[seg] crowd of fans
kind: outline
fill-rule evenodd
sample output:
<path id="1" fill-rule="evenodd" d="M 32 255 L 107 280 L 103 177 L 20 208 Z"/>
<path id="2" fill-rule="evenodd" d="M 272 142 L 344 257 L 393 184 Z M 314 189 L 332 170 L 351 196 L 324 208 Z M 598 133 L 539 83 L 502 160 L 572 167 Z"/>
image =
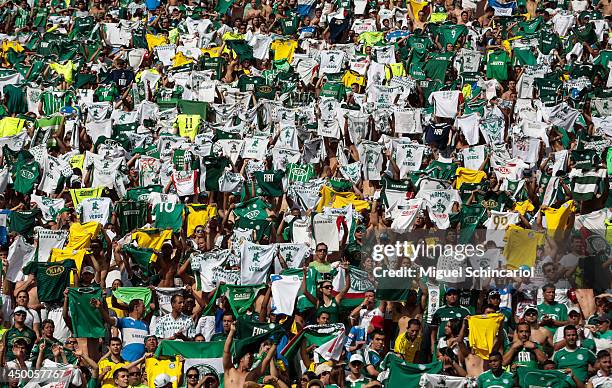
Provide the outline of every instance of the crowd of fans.
<path id="1" fill-rule="evenodd" d="M 610 45 L 611 0 L 381 0 L 130 0 L 9 0 L 0 4 L 0 149 L 0 255 L 2 266 L 0 384 L 13 388 L 109 388 L 294 387 L 310 388 L 421 387 L 425 388 L 612 387 L 611 359 L 612 173 L 612 49 Z M 472 277 L 467 268 L 493 271 Z"/>

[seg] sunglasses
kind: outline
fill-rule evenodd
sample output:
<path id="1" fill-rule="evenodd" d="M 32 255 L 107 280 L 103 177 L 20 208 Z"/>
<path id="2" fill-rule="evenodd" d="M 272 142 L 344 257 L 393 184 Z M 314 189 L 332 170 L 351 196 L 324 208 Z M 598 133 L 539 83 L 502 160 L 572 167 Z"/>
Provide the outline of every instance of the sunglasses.
<path id="1" fill-rule="evenodd" d="M 317 252 L 327 252 L 327 249 L 317 249 Z"/>
<path id="2" fill-rule="evenodd" d="M 529 316 L 534 316 L 538 314 L 535 312 L 528 312 L 524 315 Z"/>
<path id="3" fill-rule="evenodd" d="M 197 229 L 199 230 L 195 230 L 195 233 L 204 233 L 204 230 L 202 229 Z"/>
<path id="4" fill-rule="evenodd" d="M 331 285 L 326 285 L 328 286 L 324 286 L 321 288 L 326 289 L 333 289 L 333 286 Z"/>
<path id="5" fill-rule="evenodd" d="M 21 315 L 25 316 L 27 314 L 24 312 L 17 312 L 13 314 L 16 315 Z"/>

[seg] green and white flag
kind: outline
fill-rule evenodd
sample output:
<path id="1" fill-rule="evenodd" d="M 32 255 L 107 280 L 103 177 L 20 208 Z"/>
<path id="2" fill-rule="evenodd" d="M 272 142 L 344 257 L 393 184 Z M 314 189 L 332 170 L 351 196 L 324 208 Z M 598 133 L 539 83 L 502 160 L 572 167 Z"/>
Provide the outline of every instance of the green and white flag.
<path id="1" fill-rule="evenodd" d="M 571 187 L 573 195 L 573 199 L 579 201 L 590 200 L 602 192 L 602 187 L 599 186 L 604 181 L 606 174 L 606 170 L 602 169 L 595 171 L 587 171 L 575 169 L 571 171 L 569 176 L 571 180 Z"/>
<path id="2" fill-rule="evenodd" d="M 380 368 L 383 370 L 377 379 L 382 382 L 384 386 L 391 387 L 397 387 L 401 386 L 416 387 L 418 386 L 424 373 L 433 374 L 438 374 L 442 372 L 443 367 L 443 363 L 438 361 L 428 364 L 418 364 L 408 363 L 393 353 L 388 353 L 386 357 L 381 361 Z"/>
<path id="3" fill-rule="evenodd" d="M 286 170 L 288 183 L 290 184 L 294 182 L 308 182 L 316 176 L 313 164 L 305 164 L 289 163 Z"/>
<path id="4" fill-rule="evenodd" d="M 31 146 L 35 146 L 45 144 L 51 136 L 54 133 L 59 130 L 63 120 L 63 115 L 55 115 L 41 118 L 36 121 L 36 128 L 33 135 L 32 139 Z"/>
<path id="5" fill-rule="evenodd" d="M 306 244 L 298 243 L 278 243 L 278 252 L 280 257 L 284 260 L 287 265 L 289 269 L 301 268 L 306 259 L 310 254 L 310 248 Z M 280 264 L 280 260 L 275 260 L 275 268 L 274 272 L 279 273 L 283 270 Z"/>
<path id="6" fill-rule="evenodd" d="M 65 199 L 57 199 L 31 194 L 31 201 L 37 204 L 38 208 L 41 208 L 43 221 L 49 222 L 51 221 L 55 221 L 57 216 L 59 212 L 65 205 Z"/>
<path id="7" fill-rule="evenodd" d="M 290 341 L 281 352 L 287 359 L 290 359 L 298 354 L 301 345 L 304 341 L 306 347 L 313 345 L 317 346 L 314 351 L 315 355 L 315 362 L 319 363 L 325 360 L 339 360 L 344 345 L 345 333 L 345 328 L 344 324 L 338 323 L 339 324 L 317 325 L 309 325 L 302 329 L 299 334 Z"/>
<path id="8" fill-rule="evenodd" d="M 361 172 L 362 166 L 361 162 L 358 161 L 356 162 L 345 165 L 340 166 L 340 171 L 343 176 L 349 180 L 355 185 L 361 178 Z"/>
<path id="9" fill-rule="evenodd" d="M 226 296 L 232 310 L 236 316 L 244 315 L 252 305 L 261 289 L 265 288 L 265 284 L 253 285 L 237 285 L 223 284 L 221 287 L 221 293 Z"/>
<path id="10" fill-rule="evenodd" d="M 571 377 L 559 370 L 542 370 L 534 368 L 523 367 L 519 367 L 517 371 L 520 387 L 544 387 L 567 388 L 575 386 L 575 385 Z"/>
<path id="11" fill-rule="evenodd" d="M 221 383 L 223 380 L 223 353 L 225 341 L 199 342 L 189 342 L 170 340 L 162 340 L 159 344 L 155 352 L 155 357 L 171 357 L 180 356 L 184 357 L 183 370 L 183 375 L 190 367 L 196 367 L 200 373 L 200 377 L 210 374 L 216 375 Z M 183 381 L 186 381 L 185 376 L 183 376 Z"/>
<path id="12" fill-rule="evenodd" d="M 260 284 L 265 283 L 267 273 L 275 258 L 277 253 L 277 245 L 260 245 L 245 241 L 241 248 L 241 258 L 240 262 L 241 274 L 241 284 Z"/>

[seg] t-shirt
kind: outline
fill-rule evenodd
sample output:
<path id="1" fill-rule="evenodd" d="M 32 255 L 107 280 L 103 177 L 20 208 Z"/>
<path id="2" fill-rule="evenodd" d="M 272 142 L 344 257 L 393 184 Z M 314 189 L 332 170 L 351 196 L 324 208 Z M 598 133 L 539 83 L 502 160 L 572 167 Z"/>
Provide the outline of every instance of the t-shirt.
<path id="1" fill-rule="evenodd" d="M 144 340 L 148 333 L 149 329 L 147 324 L 143 321 L 128 317 L 117 319 L 117 328 L 121 330 L 122 339 L 123 341 L 123 347 L 121 355 L 127 361 L 132 362 L 143 356 L 145 352 Z"/>
<path id="2" fill-rule="evenodd" d="M 540 318 L 544 315 L 547 315 L 555 320 L 560 321 L 566 321 L 568 318 L 568 313 L 566 305 L 556 302 L 551 303 L 553 304 L 542 303 L 537 306 Z M 553 326 L 548 326 L 542 325 L 546 327 L 553 335 L 557 327 Z"/>
<path id="3" fill-rule="evenodd" d="M 100 360 L 98 364 L 98 368 L 99 374 L 101 378 L 101 388 L 115 388 L 116 386 L 114 382 L 113 375 L 115 371 L 120 368 L 125 368 L 129 363 L 123 360 L 117 363 L 110 360 L 110 358 L 105 358 L 107 359 Z M 109 371 L 105 375 L 102 374 L 104 370 L 107 366 L 111 367 Z"/>
<path id="4" fill-rule="evenodd" d="M 488 56 L 486 74 L 487 78 L 494 78 L 500 81 L 504 81 L 508 79 L 508 67 L 510 63 L 510 58 L 506 52 L 502 50 L 498 50 L 496 51 L 490 52 Z"/>
<path id="5" fill-rule="evenodd" d="M 72 331 L 74 336 L 78 338 L 99 338 L 104 337 L 106 331 L 100 311 L 89 304 L 92 299 L 102 300 L 102 291 L 100 287 L 82 287 L 80 288 L 68 288 L 69 303 L 69 307 L 72 323 Z"/>
<path id="6" fill-rule="evenodd" d="M 27 264 L 23 269 L 24 275 L 34 274 L 37 281 L 37 287 L 38 297 L 41 302 L 53 302 L 62 301 L 65 288 L 69 285 L 71 271 L 77 268 L 74 260 L 70 259 L 66 259 L 60 262 L 56 263 L 37 262 L 33 261 Z"/>
<path id="7" fill-rule="evenodd" d="M 433 314 L 431 324 L 438 327 L 437 338 L 438 339 L 444 336 L 444 332 L 446 323 L 451 319 L 455 318 L 462 321 L 465 316 L 470 315 L 470 311 L 466 308 L 461 306 L 452 306 L 444 305 L 444 306 L 436 310 L 437 311 Z"/>
<path id="8" fill-rule="evenodd" d="M 588 349 L 581 347 L 571 350 L 566 347 L 564 347 L 553 354 L 552 360 L 557 363 L 557 369 L 564 369 L 569 368 L 579 381 L 585 382 L 588 375 L 588 365 L 592 365 L 595 363 L 596 359 L 595 355 Z"/>
<path id="9" fill-rule="evenodd" d="M 4 335 L 4 339 L 6 352 L 6 360 L 9 361 L 14 360 L 15 358 L 12 351 L 13 344 L 15 340 L 20 339 L 25 340 L 26 344 L 26 359 L 29 357 L 35 341 L 37 337 L 35 332 L 26 326 L 21 331 L 14 326 L 8 329 Z"/>
<path id="10" fill-rule="evenodd" d="M 183 217 L 185 205 L 181 204 L 167 203 L 161 203 L 156 205 L 154 210 L 155 218 L 155 227 L 162 229 L 171 229 L 177 233 L 181 231 L 183 222 Z"/>
<path id="11" fill-rule="evenodd" d="M 502 373 L 497 377 L 490 369 L 479 376 L 477 382 L 479 388 L 512 388 L 514 385 L 514 375 L 506 371 L 502 371 Z"/>

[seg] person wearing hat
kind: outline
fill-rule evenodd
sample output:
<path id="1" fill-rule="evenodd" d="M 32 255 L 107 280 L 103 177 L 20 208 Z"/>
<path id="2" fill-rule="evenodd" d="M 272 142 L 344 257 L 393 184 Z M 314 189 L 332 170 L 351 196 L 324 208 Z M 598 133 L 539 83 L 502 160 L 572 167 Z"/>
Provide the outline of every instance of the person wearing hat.
<path id="1" fill-rule="evenodd" d="M 158 375 L 157 375 L 154 380 L 154 387 L 157 388 L 172 388 L 173 384 L 173 378 L 167 374 L 163 373 Z"/>
<path id="2" fill-rule="evenodd" d="M 595 326 L 595 330 L 593 333 L 593 337 L 602 340 L 606 340 L 612 343 L 612 330 L 610 330 L 610 318 L 606 315 L 598 317 L 594 321 Z"/>
<path id="3" fill-rule="evenodd" d="M 37 338 L 36 333 L 25 324 L 28 311 L 24 306 L 19 306 L 14 309 L 13 316 L 14 322 L 11 328 L 8 329 L 4 335 L 3 341 L 5 352 L 5 361 L 11 361 L 15 359 L 15 355 L 13 353 L 13 343 L 18 339 L 22 339 L 26 342 L 25 351 L 25 356 L 29 359 L 31 351 Z"/>
<path id="4" fill-rule="evenodd" d="M 349 369 L 350 373 L 346 376 L 345 383 L 345 388 L 362 388 L 370 382 L 370 379 L 364 376 L 361 371 L 364 365 L 364 360 L 362 355 L 358 354 L 353 354 L 349 360 Z"/>
<path id="5" fill-rule="evenodd" d="M 512 311 L 512 309 L 507 307 L 501 307 L 501 295 L 498 289 L 492 289 L 488 294 L 488 299 L 489 305 L 493 306 L 496 310 L 504 315 L 504 320 L 503 325 L 506 332 L 510 332 L 510 329 L 515 327 L 514 322 Z"/>
<path id="6" fill-rule="evenodd" d="M 529 339 L 540 345 L 545 346 L 553 347 L 553 336 L 551 332 L 545 328 L 540 325 L 538 319 L 538 313 L 537 306 L 533 305 L 527 305 L 523 311 L 520 317 L 521 319 L 529 324 L 531 332 Z"/>
<path id="7" fill-rule="evenodd" d="M 331 372 L 333 368 L 332 367 L 329 363 L 325 362 L 320 364 L 316 367 L 314 372 L 320 380 L 324 382 L 325 384 L 329 384 L 329 380 Z"/>
<path id="8" fill-rule="evenodd" d="M 444 336 L 444 329 L 447 321 L 453 318 L 457 318 L 461 320 L 466 316 L 470 315 L 470 311 L 466 308 L 459 305 L 459 291 L 456 289 L 451 287 L 446 290 L 445 297 L 445 304 L 441 307 L 433 314 L 430 326 L 431 334 L 430 332 L 431 350 L 432 354 L 435 354 L 435 346 L 440 338 Z"/>

